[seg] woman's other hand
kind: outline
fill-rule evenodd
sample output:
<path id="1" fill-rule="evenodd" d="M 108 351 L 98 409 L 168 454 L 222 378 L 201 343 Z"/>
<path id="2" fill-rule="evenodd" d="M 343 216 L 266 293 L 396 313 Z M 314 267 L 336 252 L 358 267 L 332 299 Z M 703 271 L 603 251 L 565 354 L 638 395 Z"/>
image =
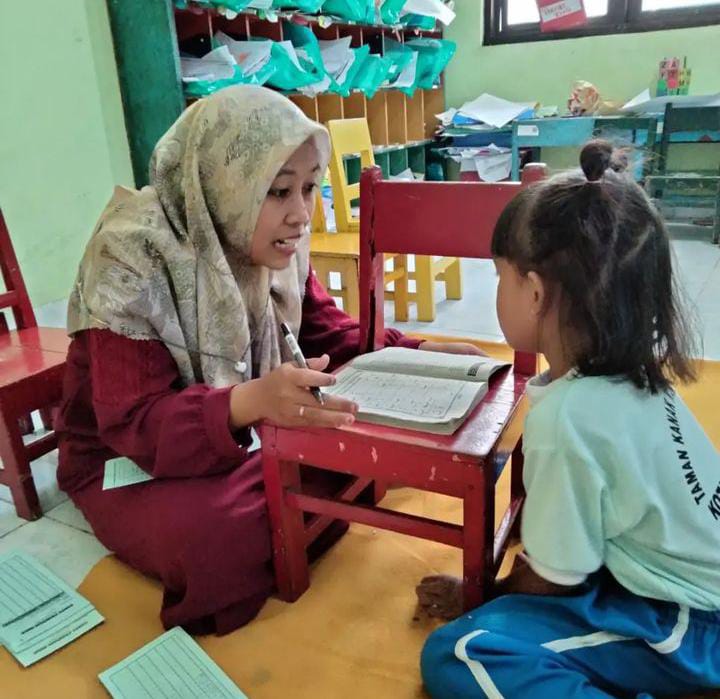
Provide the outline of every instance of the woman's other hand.
<path id="1" fill-rule="evenodd" d="M 481 356 L 488 356 L 484 352 L 474 345 L 466 342 L 442 342 L 424 341 L 419 345 L 418 349 L 425 351 L 438 352 L 444 352 L 454 354 L 472 355 Z"/>

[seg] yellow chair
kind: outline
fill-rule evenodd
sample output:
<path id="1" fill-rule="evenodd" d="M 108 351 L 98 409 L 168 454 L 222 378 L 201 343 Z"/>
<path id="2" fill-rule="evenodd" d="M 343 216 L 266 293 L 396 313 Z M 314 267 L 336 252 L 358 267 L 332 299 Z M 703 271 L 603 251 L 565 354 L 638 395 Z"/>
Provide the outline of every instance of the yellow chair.
<path id="1" fill-rule="evenodd" d="M 331 295 L 342 299 L 344 310 L 353 317 L 359 317 L 358 277 L 359 253 L 359 220 L 352 216 L 351 200 L 359 198 L 359 184 L 349 185 L 344 171 L 343 156 L 350 154 L 360 154 L 362 168 L 374 166 L 374 158 L 368 126 L 365 119 L 328 121 L 333 150 L 330 165 L 330 173 L 336 221 L 336 233 L 328 232 L 320 194 L 317 199 L 312 223 L 311 248 L 311 261 L 316 274 Z M 408 302 L 406 257 L 397 255 L 387 255 L 385 260 L 392 260 L 393 269 L 385 273 L 385 285 L 394 284 L 394 291 L 385 295 L 394 301 L 396 321 L 408 321 Z M 333 290 L 330 286 L 330 272 L 340 273 L 342 288 Z"/>
<path id="2" fill-rule="evenodd" d="M 395 280 L 395 320 L 408 320 L 407 299 L 415 300 L 417 304 L 417 318 L 421 321 L 431 321 L 435 319 L 434 283 L 436 279 L 445 283 L 447 299 L 462 299 L 462 286 L 460 262 L 458 258 L 445 257 L 435 260 L 429 256 L 415 256 L 415 273 L 407 273 L 406 256 L 391 255 L 386 258 L 393 258 L 394 271 L 385 274 L 386 285 Z M 337 231 L 359 233 L 359 219 L 352 214 L 351 202 L 359 198 L 359 184 L 348 184 L 344 166 L 344 157 L 353 154 L 360 154 L 361 170 L 375 165 L 373 150 L 368 125 L 365 119 L 329 120 L 328 125 L 332 144 L 332 155 L 330 163 L 330 172 Z M 416 281 L 416 292 L 408 295 L 407 288 L 408 278 Z"/>
<path id="3" fill-rule="evenodd" d="M 323 208 L 321 193 L 318 191 L 311 227 L 311 263 L 316 275 L 331 296 L 342 299 L 343 310 L 354 318 L 359 318 L 359 255 L 358 234 L 345 232 L 329 233 Z M 330 285 L 330 272 L 339 273 L 341 282 L 341 289 L 333 289 Z"/>

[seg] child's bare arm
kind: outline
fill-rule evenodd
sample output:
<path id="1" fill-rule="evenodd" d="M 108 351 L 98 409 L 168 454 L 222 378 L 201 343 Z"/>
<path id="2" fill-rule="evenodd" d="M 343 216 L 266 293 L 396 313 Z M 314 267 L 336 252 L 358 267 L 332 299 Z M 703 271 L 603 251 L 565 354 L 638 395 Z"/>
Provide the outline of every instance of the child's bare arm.
<path id="1" fill-rule="evenodd" d="M 511 594 L 528 594 L 558 596 L 565 596 L 577 594 L 578 586 L 571 586 L 559 585 L 546 580 L 534 572 L 527 562 L 518 557 L 510 574 L 501 580 L 496 581 L 495 588 L 496 596 Z"/>

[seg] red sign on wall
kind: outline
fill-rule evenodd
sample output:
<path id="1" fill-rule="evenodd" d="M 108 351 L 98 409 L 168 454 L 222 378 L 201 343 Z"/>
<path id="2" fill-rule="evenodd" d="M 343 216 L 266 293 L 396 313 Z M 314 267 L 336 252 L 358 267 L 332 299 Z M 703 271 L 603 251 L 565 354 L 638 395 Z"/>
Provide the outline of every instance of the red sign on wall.
<path id="1" fill-rule="evenodd" d="M 564 30 L 581 26 L 587 24 L 587 17 L 584 6 L 583 0 L 536 0 L 540 16 L 540 23 L 541 31 L 546 32 Z"/>

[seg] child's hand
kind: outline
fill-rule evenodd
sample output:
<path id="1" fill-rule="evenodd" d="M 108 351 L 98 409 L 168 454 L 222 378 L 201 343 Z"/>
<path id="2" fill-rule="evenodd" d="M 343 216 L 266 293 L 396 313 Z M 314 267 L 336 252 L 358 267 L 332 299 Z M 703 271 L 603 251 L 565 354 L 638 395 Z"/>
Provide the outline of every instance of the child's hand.
<path id="1" fill-rule="evenodd" d="M 482 356 L 488 356 L 484 352 L 474 345 L 469 343 L 461 342 L 442 342 L 424 341 L 419 345 L 418 349 L 425 351 L 442 352 L 454 354 L 458 354 Z"/>
<path id="2" fill-rule="evenodd" d="M 424 578 L 416 588 L 419 606 L 428 616 L 450 621 L 462 615 L 463 611 L 463 585 L 460 579 L 445 575 L 435 575 Z"/>

